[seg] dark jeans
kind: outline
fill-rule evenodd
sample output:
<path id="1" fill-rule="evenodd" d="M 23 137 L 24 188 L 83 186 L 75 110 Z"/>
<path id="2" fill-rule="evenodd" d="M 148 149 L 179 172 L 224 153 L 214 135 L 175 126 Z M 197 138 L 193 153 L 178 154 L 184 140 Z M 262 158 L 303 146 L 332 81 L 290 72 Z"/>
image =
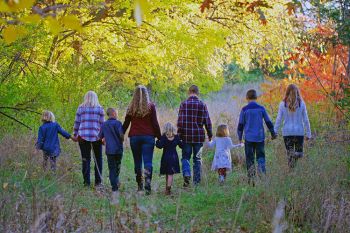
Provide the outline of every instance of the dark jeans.
<path id="1" fill-rule="evenodd" d="M 112 191 L 117 191 L 118 189 L 119 182 L 119 178 L 121 162 L 123 155 L 121 154 L 115 154 L 113 155 L 107 155 L 109 172 L 109 177 L 112 188 Z"/>
<path id="2" fill-rule="evenodd" d="M 103 165 L 102 152 L 102 142 L 100 141 L 91 142 L 81 139 L 79 142 L 80 152 L 81 150 L 82 162 L 82 172 L 84 179 L 84 184 L 86 185 L 90 185 L 90 171 L 91 153 L 91 149 L 93 149 L 94 153 L 95 164 L 94 168 L 95 174 L 95 185 L 97 185 L 101 184 L 102 180 L 102 169 Z"/>
<path id="3" fill-rule="evenodd" d="M 266 172 L 265 159 L 265 155 L 264 142 L 251 142 L 245 141 L 245 145 L 246 165 L 247 169 L 249 178 L 254 178 L 256 174 L 255 162 L 255 158 L 256 158 L 258 165 L 258 173 L 261 174 L 265 174 Z"/>
<path id="4" fill-rule="evenodd" d="M 56 156 L 50 155 L 49 153 L 43 152 L 43 167 L 45 171 L 47 168 L 48 159 L 50 162 L 50 167 L 52 171 L 55 171 L 56 169 Z"/>
<path id="5" fill-rule="evenodd" d="M 181 159 L 182 165 L 182 172 L 184 177 L 190 177 L 191 175 L 190 161 L 192 153 L 193 153 L 193 171 L 194 175 L 193 176 L 193 180 L 194 184 L 199 184 L 201 180 L 201 166 L 202 162 L 201 159 L 202 149 L 203 143 L 183 143 L 182 154 L 182 161 Z"/>
<path id="6" fill-rule="evenodd" d="M 304 136 L 284 136 L 284 141 L 287 152 L 288 162 L 289 167 L 291 168 L 295 167 L 296 162 L 299 158 L 303 157 L 303 150 Z"/>
<path id="7" fill-rule="evenodd" d="M 137 177 L 136 178 L 138 183 L 140 183 L 142 179 L 142 164 L 143 162 L 145 173 L 146 183 L 150 182 L 149 183 L 149 186 L 152 178 L 153 165 L 152 160 L 153 162 L 153 155 L 155 143 L 155 137 L 153 136 L 131 136 L 130 139 L 130 144 L 133 155 L 134 163 L 134 171 Z"/>

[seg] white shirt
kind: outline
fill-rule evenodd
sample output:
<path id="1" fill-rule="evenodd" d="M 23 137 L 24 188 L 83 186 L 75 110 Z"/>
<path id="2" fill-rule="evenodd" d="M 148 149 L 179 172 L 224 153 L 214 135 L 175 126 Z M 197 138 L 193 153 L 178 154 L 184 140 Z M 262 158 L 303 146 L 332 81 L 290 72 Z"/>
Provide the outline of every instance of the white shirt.
<path id="1" fill-rule="evenodd" d="M 286 107 L 284 101 L 282 101 L 279 106 L 278 114 L 277 117 L 274 129 L 277 134 L 278 134 L 280 126 L 282 125 L 282 135 L 285 136 L 304 136 L 306 130 L 306 136 L 311 139 L 311 134 L 310 123 L 309 121 L 305 103 L 301 100 L 300 107 L 297 108 L 295 112 L 293 112 L 289 111 L 288 107 Z"/>

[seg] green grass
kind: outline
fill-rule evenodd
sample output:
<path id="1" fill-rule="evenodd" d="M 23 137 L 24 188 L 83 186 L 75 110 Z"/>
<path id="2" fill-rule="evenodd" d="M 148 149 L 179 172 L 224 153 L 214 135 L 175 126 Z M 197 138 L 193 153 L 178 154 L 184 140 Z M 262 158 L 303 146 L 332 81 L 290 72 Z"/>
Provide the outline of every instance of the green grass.
<path id="1" fill-rule="evenodd" d="M 41 155 L 26 148 L 14 157 L 9 155 L 2 159 L 0 174 L 2 207 L 0 216 L 9 223 L 3 222 L 0 229 L 11 228 L 10 222 L 21 221 L 13 219 L 16 215 L 15 207 L 20 201 L 20 197 L 24 195 L 23 208 L 29 217 L 25 221 L 29 226 L 35 222 L 33 204 L 35 199 L 38 214 L 50 208 L 50 202 L 59 195 L 63 198 L 64 214 L 74 216 L 69 229 L 74 231 L 80 226 L 89 223 L 89 232 L 108 231 L 112 223 L 116 228 L 118 220 L 125 219 L 125 225 L 136 231 L 152 232 L 158 229 L 164 232 L 228 232 L 234 229 L 243 232 L 270 232 L 272 228 L 272 220 L 278 202 L 284 199 L 286 203 L 286 215 L 284 219 L 288 224 L 288 232 L 315 232 L 327 227 L 333 232 L 346 232 L 348 216 L 339 220 L 342 228 L 338 231 L 335 222 L 328 227 L 324 219 L 327 215 L 326 203 L 334 205 L 334 210 L 339 210 L 341 197 L 349 202 L 349 169 L 347 161 L 349 150 L 345 145 L 337 145 L 317 143 L 306 146 L 306 157 L 300 161 L 294 172 L 288 172 L 282 139 L 266 145 L 268 175 L 257 181 L 256 187 L 247 186 L 245 164 L 237 164 L 227 178 L 226 183 L 222 186 L 217 183 L 217 173 L 210 171 L 212 152 L 204 152 L 203 157 L 203 173 L 201 185 L 187 190 L 182 189 L 182 174 L 176 174 L 172 197 L 164 196 L 165 177 L 158 177 L 161 152 L 157 149 L 154 156 L 153 192 L 151 196 L 136 195 L 136 184 L 133 172 L 133 160 L 129 149 L 124 153 L 121 172 L 121 204 L 117 207 L 109 205 L 109 184 L 107 166 L 105 161 L 103 175 L 106 192 L 101 194 L 92 188 L 83 188 L 80 170 L 80 159 L 78 147 L 71 143 L 64 149 L 59 161 L 57 174 L 43 172 L 41 168 Z M 233 156 L 243 155 L 243 149 L 233 151 Z M 344 211 L 349 211 L 349 206 L 343 206 Z"/>

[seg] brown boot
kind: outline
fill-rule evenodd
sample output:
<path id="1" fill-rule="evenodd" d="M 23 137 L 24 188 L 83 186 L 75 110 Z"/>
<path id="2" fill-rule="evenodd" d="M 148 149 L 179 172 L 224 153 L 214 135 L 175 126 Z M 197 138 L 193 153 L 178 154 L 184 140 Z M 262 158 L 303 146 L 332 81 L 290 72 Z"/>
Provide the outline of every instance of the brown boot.
<path id="1" fill-rule="evenodd" d="M 165 195 L 171 195 L 171 186 L 167 186 L 165 191 Z"/>
<path id="2" fill-rule="evenodd" d="M 184 182 L 183 186 L 184 188 L 188 188 L 190 186 L 190 182 L 191 178 L 190 176 L 184 176 Z"/>
<path id="3" fill-rule="evenodd" d="M 144 188 L 143 181 L 142 173 L 140 172 L 139 171 L 136 175 L 136 181 L 138 185 L 138 190 L 136 191 L 143 191 Z"/>

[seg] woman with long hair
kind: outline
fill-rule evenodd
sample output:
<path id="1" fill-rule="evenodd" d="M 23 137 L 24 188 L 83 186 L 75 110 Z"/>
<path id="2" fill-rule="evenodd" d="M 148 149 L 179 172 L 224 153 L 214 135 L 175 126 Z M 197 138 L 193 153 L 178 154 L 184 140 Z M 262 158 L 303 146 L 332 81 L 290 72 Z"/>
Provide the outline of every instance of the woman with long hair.
<path id="1" fill-rule="evenodd" d="M 89 91 L 85 94 L 83 103 L 78 107 L 76 114 L 74 126 L 74 136 L 78 140 L 81 153 L 82 161 L 82 172 L 85 186 L 90 186 L 90 171 L 91 153 L 91 149 L 93 150 L 95 165 L 95 187 L 100 187 L 102 182 L 102 143 L 99 137 L 99 133 L 102 125 L 104 121 L 104 111 L 103 107 L 99 104 L 98 97 L 96 93 L 92 91 Z"/>
<path id="2" fill-rule="evenodd" d="M 284 140 L 288 158 L 288 164 L 290 168 L 294 167 L 296 162 L 299 158 L 303 157 L 303 150 L 304 136 L 306 132 L 306 140 L 309 140 L 311 138 L 311 134 L 310 123 L 308 117 L 306 106 L 301 96 L 300 92 L 298 88 L 295 84 L 290 84 L 287 88 L 284 99 L 280 104 L 278 113 L 275 125 L 275 132 L 278 133 L 280 127 L 282 124 L 282 133 Z"/>
<path id="3" fill-rule="evenodd" d="M 131 150 L 132 150 L 134 161 L 134 169 L 136 176 L 136 181 L 138 185 L 138 191 L 142 191 L 144 187 L 148 196 L 151 192 L 151 184 L 153 168 L 153 155 L 155 143 L 155 137 L 160 139 L 161 134 L 156 112 L 155 105 L 150 100 L 148 92 L 145 86 L 140 85 L 135 88 L 132 100 L 128 107 L 123 127 L 125 133 L 131 123 L 129 134 Z M 144 168 L 145 188 L 143 183 L 142 164 Z"/>

